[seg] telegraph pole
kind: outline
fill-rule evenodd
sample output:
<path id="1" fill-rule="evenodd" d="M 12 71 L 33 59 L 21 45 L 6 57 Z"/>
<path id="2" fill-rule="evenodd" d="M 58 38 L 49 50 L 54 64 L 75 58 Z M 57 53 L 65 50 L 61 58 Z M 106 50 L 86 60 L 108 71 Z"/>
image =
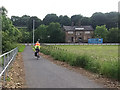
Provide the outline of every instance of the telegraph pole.
<path id="1" fill-rule="evenodd" d="M 34 32 L 35 20 L 33 20 L 33 47 L 34 45 Z"/>
<path id="2" fill-rule="evenodd" d="M 1 7 L 0 8 L 0 56 L 2 53 L 2 15 L 3 11 Z M 0 85 L 0 87 L 1 87 L 1 86 Z"/>

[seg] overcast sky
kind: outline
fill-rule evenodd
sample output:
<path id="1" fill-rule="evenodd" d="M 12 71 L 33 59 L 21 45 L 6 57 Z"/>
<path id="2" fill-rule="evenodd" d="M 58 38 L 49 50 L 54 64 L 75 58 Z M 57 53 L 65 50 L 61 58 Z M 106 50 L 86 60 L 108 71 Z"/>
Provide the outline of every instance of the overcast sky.
<path id="1" fill-rule="evenodd" d="M 61 15 L 68 15 L 70 17 L 73 15 L 78 14 L 82 14 L 84 16 L 90 17 L 93 13 L 98 12 L 102 12 L 104 13 L 114 11 L 118 11 L 118 1 L 120 0 L 0 0 L 0 7 L 3 6 L 8 10 L 8 16 L 11 17 L 12 15 L 19 16 L 25 15 L 36 16 L 40 18 L 41 19 L 42 19 L 46 16 L 45 15 L 53 13 L 57 14 L 58 16 Z"/>

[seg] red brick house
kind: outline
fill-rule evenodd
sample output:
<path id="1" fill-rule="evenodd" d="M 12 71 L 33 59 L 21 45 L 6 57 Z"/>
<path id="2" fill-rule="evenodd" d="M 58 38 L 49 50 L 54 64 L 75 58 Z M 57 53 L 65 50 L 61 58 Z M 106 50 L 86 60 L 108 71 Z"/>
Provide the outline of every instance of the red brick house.
<path id="1" fill-rule="evenodd" d="M 65 30 L 65 36 L 66 34 L 65 39 L 65 41 L 69 43 L 75 42 L 73 43 L 78 42 L 88 42 L 88 39 L 93 37 L 93 33 L 94 29 L 93 30 L 92 26 L 63 26 L 64 32 Z"/>

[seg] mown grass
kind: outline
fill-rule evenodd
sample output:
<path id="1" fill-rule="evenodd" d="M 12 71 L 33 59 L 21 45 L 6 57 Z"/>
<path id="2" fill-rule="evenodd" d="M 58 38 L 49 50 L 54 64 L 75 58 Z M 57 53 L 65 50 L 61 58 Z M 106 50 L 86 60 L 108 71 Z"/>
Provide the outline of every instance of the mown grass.
<path id="1" fill-rule="evenodd" d="M 81 67 L 93 72 L 98 73 L 107 77 L 112 78 L 118 79 L 119 76 L 118 71 L 119 69 L 118 68 L 120 64 L 118 62 L 118 46 L 110 46 L 104 45 L 106 46 L 98 45 L 100 46 L 96 45 L 88 45 L 90 46 L 86 45 L 75 46 L 73 45 L 69 46 L 65 45 L 66 46 L 59 45 L 61 46 L 56 45 L 58 46 L 42 46 L 40 51 L 45 54 L 47 55 L 51 55 L 55 60 L 60 60 L 66 62 L 71 65 L 74 66 L 76 66 Z"/>

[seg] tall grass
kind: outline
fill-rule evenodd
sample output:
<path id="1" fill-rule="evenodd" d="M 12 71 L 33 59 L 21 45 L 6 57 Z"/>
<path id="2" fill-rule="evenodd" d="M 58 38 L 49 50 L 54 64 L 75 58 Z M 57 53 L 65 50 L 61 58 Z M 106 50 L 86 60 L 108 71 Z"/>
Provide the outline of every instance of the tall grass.
<path id="1" fill-rule="evenodd" d="M 103 53 L 108 51 L 110 50 L 108 48 L 112 46 L 104 46 L 107 47 L 107 51 L 104 49 L 103 52 L 101 51 L 97 53 L 96 51 L 94 55 L 92 54 L 95 52 L 89 52 L 91 51 L 95 51 L 99 49 L 103 49 L 103 48 L 98 47 L 100 46 L 94 46 L 99 48 L 92 49 L 94 48 L 92 47 L 91 49 L 91 46 L 87 46 L 87 48 L 85 45 L 86 49 L 87 49 L 85 54 L 85 48 L 84 51 L 80 51 L 84 49 L 82 47 L 77 48 L 77 52 L 75 52 L 75 48 L 78 46 L 74 46 L 74 48 L 71 46 L 42 46 L 40 51 L 45 54 L 47 55 L 51 55 L 55 60 L 58 60 L 66 62 L 72 66 L 76 66 L 84 68 L 95 73 L 98 73 L 107 77 L 112 78 L 118 79 L 118 66 L 119 66 L 118 64 L 117 55 L 115 55 L 114 53 L 116 52 L 113 52 L 114 50 L 110 52 L 109 52 L 104 56 L 104 54 Z M 111 56 L 112 56 L 113 57 L 114 55 L 116 56 L 112 59 L 114 60 L 111 60 Z M 109 53 L 113 54 L 108 56 L 110 57 L 107 56 L 108 53 Z M 114 48 L 116 47 L 117 46 L 113 47 Z M 106 56 L 106 59 L 105 57 Z"/>
<path id="2" fill-rule="evenodd" d="M 25 48 L 25 45 L 19 44 L 17 44 L 18 50 L 18 52 L 23 52 Z"/>

